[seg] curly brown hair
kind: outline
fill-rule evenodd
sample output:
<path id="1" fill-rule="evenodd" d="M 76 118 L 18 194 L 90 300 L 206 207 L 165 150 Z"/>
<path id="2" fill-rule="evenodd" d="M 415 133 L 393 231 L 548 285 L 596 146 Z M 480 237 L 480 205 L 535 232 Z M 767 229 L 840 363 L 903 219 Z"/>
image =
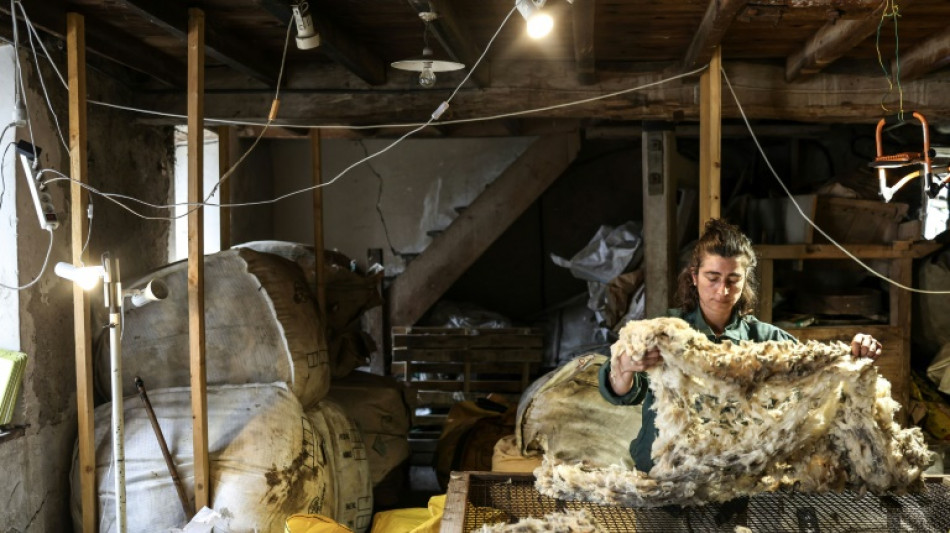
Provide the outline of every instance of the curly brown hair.
<path id="1" fill-rule="evenodd" d="M 735 306 L 740 316 L 751 314 L 757 305 L 757 279 L 755 273 L 757 259 L 750 240 L 738 227 L 720 219 L 711 219 L 704 225 L 704 232 L 695 245 L 687 265 L 678 276 L 677 300 L 681 308 L 686 312 L 691 312 L 699 306 L 699 297 L 697 289 L 692 280 L 692 274 L 697 272 L 705 257 L 712 254 L 727 258 L 744 258 L 746 263 L 746 275 L 742 294 Z"/>

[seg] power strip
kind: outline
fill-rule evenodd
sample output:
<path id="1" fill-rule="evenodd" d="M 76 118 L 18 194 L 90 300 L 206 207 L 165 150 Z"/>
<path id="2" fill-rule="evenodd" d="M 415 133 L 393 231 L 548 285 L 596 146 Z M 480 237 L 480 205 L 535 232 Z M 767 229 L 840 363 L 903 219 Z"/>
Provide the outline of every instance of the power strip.
<path id="1" fill-rule="evenodd" d="M 19 156 L 23 169 L 24 176 L 27 181 L 41 229 L 54 230 L 58 228 L 60 223 L 51 196 L 45 189 L 45 185 L 37 177 L 37 173 L 34 164 L 39 154 L 39 150 L 30 143 L 22 140 L 15 143 L 15 148 Z"/>

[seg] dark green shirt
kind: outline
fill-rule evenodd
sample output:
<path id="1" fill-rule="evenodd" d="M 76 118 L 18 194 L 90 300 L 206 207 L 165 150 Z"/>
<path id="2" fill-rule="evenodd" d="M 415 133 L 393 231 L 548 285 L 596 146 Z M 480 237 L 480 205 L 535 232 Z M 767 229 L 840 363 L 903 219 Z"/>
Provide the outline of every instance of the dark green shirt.
<path id="1" fill-rule="evenodd" d="M 618 395 L 613 392 L 609 384 L 610 360 L 601 367 L 599 375 L 599 388 L 603 397 L 611 403 L 619 405 L 636 405 L 642 403 L 642 425 L 637 437 L 631 442 L 630 453 L 638 470 L 649 472 L 654 465 L 651 455 L 651 449 L 658 432 L 656 425 L 656 413 L 653 407 L 654 397 L 649 387 L 649 381 L 646 372 L 636 373 L 633 387 L 627 394 Z M 706 335 L 712 342 L 719 343 L 725 339 L 735 342 L 744 340 L 758 342 L 788 340 L 797 340 L 787 332 L 770 324 L 760 321 L 751 315 L 739 316 L 736 312 L 722 334 L 717 336 L 703 318 L 702 314 L 698 308 L 685 314 L 679 309 L 668 310 L 668 316 L 682 318 L 694 329 Z"/>

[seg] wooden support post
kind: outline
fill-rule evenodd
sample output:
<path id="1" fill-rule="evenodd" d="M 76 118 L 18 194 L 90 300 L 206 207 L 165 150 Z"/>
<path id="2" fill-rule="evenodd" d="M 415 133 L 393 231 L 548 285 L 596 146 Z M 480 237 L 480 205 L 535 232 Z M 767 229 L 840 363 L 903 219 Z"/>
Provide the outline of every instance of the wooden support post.
<path id="1" fill-rule="evenodd" d="M 646 297 L 645 311 L 647 316 L 663 316 L 670 307 L 673 291 L 673 277 L 676 267 L 674 252 L 677 247 L 675 225 L 675 207 L 676 187 L 672 169 L 672 157 L 675 152 L 675 136 L 671 125 L 646 124 L 642 137 L 643 169 L 643 230 Z"/>
<path id="2" fill-rule="evenodd" d="M 318 305 L 321 320 L 326 320 L 326 283 L 324 263 L 324 241 L 322 187 L 318 186 L 322 184 L 321 155 L 321 137 L 320 130 L 315 128 L 310 131 L 312 162 L 312 177 L 313 183 L 316 187 L 313 191 L 313 213 L 314 235 L 315 269 Z"/>
<path id="3" fill-rule="evenodd" d="M 229 126 L 219 126 L 217 130 L 218 136 L 218 156 L 219 178 L 223 178 L 231 169 L 233 164 L 232 155 L 232 136 L 233 128 Z M 231 207 L 219 207 L 220 249 L 225 250 L 231 247 Z M 219 205 L 225 205 L 231 203 L 230 184 L 230 177 L 221 183 L 220 188 Z"/>
<path id="4" fill-rule="evenodd" d="M 702 234 L 705 224 L 710 218 L 720 218 L 721 132 L 721 48 L 717 47 L 710 61 L 708 69 L 701 75 L 700 84 L 700 138 L 699 233 Z"/>
<path id="5" fill-rule="evenodd" d="M 67 13 L 67 40 L 70 173 L 71 229 L 71 241 L 72 261 L 74 265 L 83 264 L 82 250 L 88 228 L 86 213 L 88 201 L 87 194 L 80 184 L 88 181 L 88 172 L 86 142 L 87 122 L 85 38 L 84 16 L 76 13 Z M 82 532 L 90 533 L 98 531 L 93 396 L 91 331 L 88 293 L 77 284 L 73 284 L 73 305 L 78 431 L 78 450 Z"/>
<path id="6" fill-rule="evenodd" d="M 188 277 L 189 333 L 194 457 L 195 509 L 211 505 L 210 473 L 207 413 L 204 295 L 204 242 L 203 207 L 192 211 L 188 217 Z M 189 12 L 188 31 L 188 79 L 187 102 L 188 172 L 188 202 L 195 203 L 203 201 L 204 91 L 204 14 L 201 9 L 191 8 Z"/>
<path id="7" fill-rule="evenodd" d="M 759 292 L 759 303 L 756 315 L 759 319 L 765 322 L 771 322 L 772 318 L 774 278 L 774 259 L 768 259 L 760 258 L 758 262 Z"/>

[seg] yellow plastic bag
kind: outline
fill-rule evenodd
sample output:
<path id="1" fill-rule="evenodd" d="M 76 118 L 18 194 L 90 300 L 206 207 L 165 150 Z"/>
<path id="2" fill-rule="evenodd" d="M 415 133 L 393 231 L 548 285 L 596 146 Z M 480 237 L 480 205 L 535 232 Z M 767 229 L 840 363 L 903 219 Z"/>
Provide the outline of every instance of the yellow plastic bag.
<path id="1" fill-rule="evenodd" d="M 378 512 L 374 517 L 371 533 L 438 533 L 440 529 L 441 519 L 443 515 L 446 495 L 442 494 L 431 497 L 428 503 L 428 508 L 414 508 L 398 509 Z"/>
<path id="2" fill-rule="evenodd" d="M 330 518 L 319 514 L 295 514 L 286 519 L 284 529 L 285 533 L 353 533 L 352 530 L 336 522 Z"/>

